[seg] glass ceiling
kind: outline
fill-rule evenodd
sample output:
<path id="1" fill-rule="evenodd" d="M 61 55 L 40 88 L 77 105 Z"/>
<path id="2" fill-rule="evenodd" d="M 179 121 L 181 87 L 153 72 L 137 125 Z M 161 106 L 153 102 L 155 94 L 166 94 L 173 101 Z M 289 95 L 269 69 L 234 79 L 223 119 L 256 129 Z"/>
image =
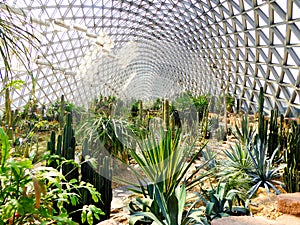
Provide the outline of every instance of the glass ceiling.
<path id="1" fill-rule="evenodd" d="M 100 94 L 117 96 L 124 99 L 138 98 L 143 99 L 151 99 L 159 97 L 169 97 L 182 91 L 190 91 L 195 94 L 204 94 L 221 95 L 228 87 L 228 92 L 242 100 L 243 108 L 252 112 L 256 111 L 259 88 L 263 87 L 266 94 L 265 105 L 269 110 L 276 104 L 280 111 L 288 115 L 299 115 L 300 103 L 300 0 L 183 0 L 31 0 L 8 0 L 9 5 L 17 9 L 23 9 L 33 25 L 40 33 L 37 37 L 41 40 L 40 53 L 33 54 L 33 72 L 37 82 L 36 98 L 42 103 L 47 104 L 64 94 L 67 100 L 83 105 Z M 26 81 L 28 85 L 12 93 L 14 107 L 24 105 L 30 97 L 31 80 L 22 71 L 18 71 L 18 77 Z M 0 103 L 2 107 L 5 101 L 0 97 Z"/>

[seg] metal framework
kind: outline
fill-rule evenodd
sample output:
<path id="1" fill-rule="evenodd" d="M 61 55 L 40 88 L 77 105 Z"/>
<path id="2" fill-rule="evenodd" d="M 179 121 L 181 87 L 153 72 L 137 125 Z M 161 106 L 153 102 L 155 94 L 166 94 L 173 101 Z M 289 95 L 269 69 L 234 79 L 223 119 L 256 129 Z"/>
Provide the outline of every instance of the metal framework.
<path id="1" fill-rule="evenodd" d="M 37 82 L 37 97 L 41 103 L 49 103 L 64 94 L 68 100 L 83 105 L 99 94 L 114 95 L 123 98 L 137 98 L 146 99 L 173 95 L 182 91 L 190 91 L 195 94 L 206 94 L 219 95 L 227 91 L 242 101 L 242 107 L 248 111 L 256 112 L 259 88 L 264 87 L 266 112 L 276 105 L 281 113 L 288 115 L 299 116 L 300 102 L 300 0 L 152 0 L 11 0 L 11 5 L 16 8 L 22 8 L 41 33 L 41 49 L 47 61 L 38 61 L 38 55 L 34 60 L 37 64 L 33 69 Z M 14 103 L 17 107 L 24 104 L 30 96 L 30 80 L 26 74 L 19 74 L 20 78 L 26 80 L 28 85 L 21 90 L 13 93 Z M 4 100 L 0 98 L 0 105 Z M 52 62 L 50 67 L 47 62 Z"/>

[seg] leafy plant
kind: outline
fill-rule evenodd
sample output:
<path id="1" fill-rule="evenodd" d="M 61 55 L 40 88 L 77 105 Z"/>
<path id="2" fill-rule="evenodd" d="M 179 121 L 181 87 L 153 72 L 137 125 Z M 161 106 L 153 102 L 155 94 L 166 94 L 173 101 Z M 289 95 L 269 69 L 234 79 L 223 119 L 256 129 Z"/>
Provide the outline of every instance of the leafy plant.
<path id="1" fill-rule="evenodd" d="M 128 160 L 128 153 L 120 139 L 117 135 L 117 131 L 115 128 L 119 126 L 121 127 L 125 124 L 121 120 L 111 119 L 104 116 L 100 114 L 94 115 L 87 115 L 83 120 L 78 126 L 77 134 L 76 136 L 81 143 L 87 140 L 92 149 L 99 149 L 99 144 L 103 145 L 108 153 L 125 162 Z"/>
<path id="2" fill-rule="evenodd" d="M 162 129 L 158 134 L 152 131 L 148 134 L 147 138 L 140 141 L 139 146 L 140 151 L 131 150 L 130 154 L 140 167 L 142 171 L 141 175 L 134 171 L 138 178 L 140 185 L 133 184 L 135 188 L 131 189 L 132 191 L 143 194 L 144 198 L 131 203 L 131 210 L 133 214 L 132 225 L 138 221 L 152 223 L 153 221 L 159 224 L 192 224 L 201 219 L 195 216 L 197 213 L 191 210 L 186 211 L 184 210 L 186 190 L 194 186 L 197 182 L 206 178 L 211 172 L 203 172 L 200 176 L 195 177 L 196 173 L 210 162 L 207 161 L 196 169 L 191 175 L 187 176 L 187 172 L 194 162 L 199 156 L 203 150 L 204 146 L 195 152 L 193 146 L 187 145 L 182 137 L 182 133 L 178 130 L 174 132 L 170 129 L 166 131 Z M 147 184 L 145 188 L 142 184 Z M 181 186 L 182 182 L 185 183 Z"/>
<path id="3" fill-rule="evenodd" d="M 160 98 L 157 98 L 153 104 L 154 105 L 150 108 L 153 110 L 161 110 L 162 108 L 162 104 L 163 104 Z"/>
<path id="4" fill-rule="evenodd" d="M 212 150 L 208 147 L 206 147 L 205 151 L 202 151 L 202 156 L 204 159 L 204 160 L 208 162 L 207 165 L 209 169 L 210 171 L 211 169 L 211 171 L 216 169 L 217 168 L 217 164 L 216 157 L 217 153 Z"/>
<path id="5" fill-rule="evenodd" d="M 147 139 L 144 139 L 138 142 L 141 151 L 137 152 L 134 148 L 130 150 L 130 154 L 140 167 L 143 173 L 142 177 L 137 173 L 138 178 L 147 183 L 157 183 L 160 190 L 167 197 L 173 193 L 185 176 L 188 170 L 201 153 L 205 145 L 195 152 L 193 146 L 185 145 L 179 130 L 175 131 L 175 135 L 171 129 L 164 131 L 163 129 L 159 132 L 161 137 L 157 138 L 155 132 L 150 132 Z M 208 163 L 207 162 L 186 178 L 188 182 L 196 173 Z M 187 183 L 187 188 L 199 180 L 206 176 L 207 174 L 204 175 L 197 180 L 194 180 Z"/>
<path id="6" fill-rule="evenodd" d="M 224 169 L 228 168 L 228 171 L 224 171 L 227 172 L 227 175 L 234 177 L 245 174 L 252 170 L 253 166 L 253 163 L 251 159 L 249 151 L 247 151 L 247 149 L 242 148 L 241 145 L 240 145 L 236 143 L 235 147 L 230 146 L 230 150 L 224 150 L 224 154 L 226 155 L 226 159 L 224 161 Z"/>
<path id="7" fill-rule="evenodd" d="M 1 127 L 0 129 L 1 151 L 0 182 L 1 186 L 0 193 L 0 224 L 21 224 L 37 222 L 43 223 L 52 222 L 59 224 L 75 224 L 70 217 L 65 208 L 66 204 L 78 205 L 80 196 L 77 190 L 83 188 L 89 191 L 95 201 L 99 201 L 100 197 L 99 193 L 95 191 L 94 187 L 87 183 L 83 182 L 79 183 L 75 180 L 67 181 L 63 175 L 54 168 L 35 165 L 29 159 L 12 157 L 10 154 L 10 144 L 7 136 Z M 89 213 L 97 216 L 103 212 L 88 205 Z"/>
<path id="8" fill-rule="evenodd" d="M 193 97 L 192 100 L 193 98 L 193 103 L 198 113 L 199 119 L 199 123 L 202 120 L 205 113 L 208 109 L 209 101 L 207 96 L 203 95 L 199 95 L 198 97 Z"/>
<path id="9" fill-rule="evenodd" d="M 241 129 L 239 128 L 237 124 L 235 124 L 236 131 L 234 132 L 233 133 L 233 134 L 239 141 L 242 147 L 243 146 L 250 146 L 251 141 L 252 142 L 255 135 L 255 131 L 252 126 L 251 127 L 249 123 L 248 116 L 246 115 L 244 115 L 241 122 Z"/>
<path id="10" fill-rule="evenodd" d="M 249 175 L 248 174 L 253 168 L 253 163 L 249 153 L 245 146 L 244 149 L 241 145 L 236 143 L 235 147 L 231 146 L 229 150 L 224 150 L 224 155 L 225 153 L 226 158 L 222 161 L 220 171 L 218 175 L 221 179 L 226 179 L 227 181 L 228 186 L 232 188 L 239 188 L 239 190 L 243 189 L 248 190 L 250 187 L 250 182 L 251 180 Z"/>
<path id="11" fill-rule="evenodd" d="M 148 191 L 151 197 L 143 199 L 137 198 L 135 203 L 131 202 L 130 207 L 131 216 L 129 224 L 134 225 L 138 222 L 142 222 L 150 224 L 167 225 L 177 225 L 200 224 L 207 225 L 209 224 L 204 216 L 201 212 L 201 210 L 197 210 L 193 209 L 196 202 L 195 202 L 186 210 L 185 208 L 186 204 L 186 190 L 185 181 L 181 186 L 177 186 L 174 192 L 170 196 L 166 197 L 161 191 L 157 184 L 148 185 Z"/>
<path id="12" fill-rule="evenodd" d="M 21 11 L 17 14 L 8 4 L 1 0 L 0 5 L 0 39 L 1 43 L 0 48 L 0 59 L 3 66 L 5 70 L 1 70 L 0 76 L 3 83 L 5 99 L 5 108 L 6 124 L 8 127 L 12 127 L 11 108 L 11 102 L 10 95 L 11 83 L 15 86 L 17 81 L 13 80 L 13 76 L 15 69 L 13 66 L 15 62 L 18 62 L 30 76 L 32 80 L 32 94 L 34 97 L 35 91 L 35 80 L 30 68 L 31 54 L 32 54 L 31 49 L 38 51 L 38 47 L 40 43 L 34 34 L 34 28 L 29 24 L 27 19 L 26 14 Z M 8 132 L 10 139 L 12 139 L 12 133 Z"/>
<path id="13" fill-rule="evenodd" d="M 227 93 L 225 96 L 226 100 L 226 108 L 228 112 L 233 112 L 233 108 L 234 106 L 235 100 L 233 96 L 231 94 Z"/>
<path id="14" fill-rule="evenodd" d="M 213 219 L 225 217 L 232 215 L 245 215 L 249 214 L 249 210 L 245 206 L 245 202 L 243 202 L 239 196 L 241 192 L 234 189 L 228 189 L 226 182 L 219 182 L 216 188 L 212 188 L 209 190 L 205 190 L 201 189 L 203 194 L 199 195 L 201 200 L 205 203 L 205 213 L 208 221 L 212 221 Z"/>
<path id="15" fill-rule="evenodd" d="M 278 195 L 281 192 L 276 188 L 274 184 L 278 184 L 281 185 L 282 183 L 275 179 L 280 177 L 279 171 L 286 165 L 281 165 L 277 167 L 274 166 L 274 159 L 276 152 L 278 149 L 273 152 L 271 158 L 267 158 L 267 154 L 268 150 L 265 144 L 260 140 L 259 136 L 256 136 L 254 143 L 252 145 L 252 149 L 247 148 L 252 161 L 254 166 L 253 170 L 248 173 L 252 178 L 251 182 L 254 184 L 248 192 L 250 199 L 255 193 L 259 187 L 264 187 L 268 194 L 270 188 L 274 190 Z"/>

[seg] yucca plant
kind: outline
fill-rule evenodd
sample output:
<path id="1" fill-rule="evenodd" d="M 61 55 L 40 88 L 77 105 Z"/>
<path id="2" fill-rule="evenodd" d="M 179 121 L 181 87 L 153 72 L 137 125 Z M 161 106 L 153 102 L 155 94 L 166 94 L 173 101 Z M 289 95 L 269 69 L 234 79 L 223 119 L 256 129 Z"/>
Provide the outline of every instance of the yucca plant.
<path id="1" fill-rule="evenodd" d="M 274 165 L 274 158 L 278 149 L 275 150 L 270 158 L 267 157 L 268 150 L 265 144 L 260 139 L 258 135 L 257 135 L 253 144 L 252 145 L 252 149 L 247 148 L 252 161 L 254 166 L 253 170 L 249 174 L 252 178 L 251 183 L 252 181 L 253 185 L 248 191 L 250 199 L 255 193 L 259 187 L 264 187 L 269 194 L 270 192 L 270 188 L 274 190 L 276 194 L 280 194 L 280 191 L 276 188 L 275 184 L 283 185 L 281 181 L 277 180 L 280 176 L 280 170 L 284 168 L 285 165 L 281 165 L 276 167 Z"/>
<path id="2" fill-rule="evenodd" d="M 199 170 L 209 163 L 209 161 L 206 162 L 201 166 L 196 169 L 194 173 L 186 177 L 186 173 L 193 163 L 200 155 L 205 145 L 195 152 L 194 151 L 194 146 L 192 146 L 185 144 L 180 131 L 178 129 L 175 133 L 170 129 L 166 131 L 162 129 L 159 138 L 156 137 L 155 132 L 150 132 L 148 138 L 138 141 L 140 151 L 136 151 L 135 149 L 130 149 L 130 156 L 134 159 L 141 169 L 143 175 L 136 174 L 141 182 L 142 183 L 150 183 L 157 184 L 161 192 L 166 196 L 170 196 L 184 179 L 184 177 L 187 181 L 187 186 L 188 188 L 194 185 L 198 181 L 207 176 L 211 172 L 204 173 L 195 179 L 192 179 Z M 141 185 L 141 192 L 146 193 Z"/>

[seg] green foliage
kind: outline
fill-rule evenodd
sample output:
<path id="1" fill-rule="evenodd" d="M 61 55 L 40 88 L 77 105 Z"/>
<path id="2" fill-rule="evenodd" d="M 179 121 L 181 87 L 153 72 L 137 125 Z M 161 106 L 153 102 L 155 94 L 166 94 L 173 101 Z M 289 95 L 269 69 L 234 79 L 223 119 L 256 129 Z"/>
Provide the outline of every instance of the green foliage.
<path id="1" fill-rule="evenodd" d="M 230 147 L 229 151 L 228 149 L 224 150 L 224 154 L 226 155 L 226 158 L 220 163 L 221 165 L 220 171 L 218 175 L 222 180 L 228 180 L 227 184 L 232 188 L 238 189 L 241 190 L 249 190 L 250 186 L 250 182 L 251 180 L 249 175 L 248 175 L 251 170 L 252 172 L 253 167 L 253 163 L 251 159 L 250 155 L 246 147 L 243 148 L 240 144 L 236 144 L 235 147 Z"/>
<path id="2" fill-rule="evenodd" d="M 207 96 L 203 95 L 199 95 L 198 97 L 193 97 L 192 100 L 195 107 L 198 113 L 199 121 L 199 122 L 202 121 L 203 118 L 208 110 L 209 100 Z"/>
<path id="3" fill-rule="evenodd" d="M 175 109 L 179 111 L 181 111 L 185 110 L 190 109 L 190 108 L 193 104 L 193 99 L 190 93 L 184 92 L 185 93 L 181 93 L 172 103 L 174 108 Z"/>
<path id="4" fill-rule="evenodd" d="M 116 157 L 125 162 L 127 157 L 127 150 L 125 149 L 123 144 L 119 139 L 116 132 L 116 127 L 127 127 L 129 131 L 131 123 L 126 123 L 121 120 L 114 119 L 108 118 L 100 114 L 96 114 L 92 115 L 88 114 L 78 126 L 77 133 L 76 137 L 77 137 L 79 143 L 83 143 L 86 139 L 87 140 L 92 149 L 99 149 L 99 141 L 103 145 L 105 150 L 110 154 Z"/>
<path id="5" fill-rule="evenodd" d="M 74 180 L 79 177 L 78 165 L 74 163 L 75 159 L 75 145 L 76 143 L 72 126 L 72 117 L 69 112 L 66 117 L 66 120 L 63 134 L 58 136 L 56 141 L 55 132 L 51 133 L 50 141 L 48 143 L 48 149 L 52 156 L 49 162 L 49 166 L 53 166 L 55 168 L 61 165 L 63 174 L 67 180 Z M 104 211 L 106 220 L 110 216 L 111 188 L 111 181 L 101 177 L 100 175 L 105 173 L 99 170 L 103 168 L 101 157 L 99 157 L 98 162 L 98 168 L 91 167 L 88 161 L 83 161 L 81 167 L 81 182 L 91 182 L 99 193 L 101 193 L 103 202 L 98 202 L 96 198 L 96 201 L 87 189 L 80 189 L 78 193 L 83 197 L 76 208 L 71 205 L 66 206 L 67 212 L 75 211 L 85 205 L 95 205 L 100 208 Z M 93 212 L 89 209 L 94 209 L 89 207 L 90 208 L 85 208 L 85 213 L 81 214 L 86 217 L 87 222 L 93 221 L 93 216 L 91 219 L 89 215 Z M 83 160 L 90 153 L 87 148 L 85 143 L 82 150 L 82 154 Z M 79 222 L 78 213 L 72 216 L 74 221 Z M 104 170 L 108 170 L 109 164 L 104 159 Z M 62 164 L 60 163 L 62 159 L 67 159 Z M 100 217 L 95 216 L 95 220 L 99 220 Z"/>
<path id="6" fill-rule="evenodd" d="M 174 192 L 170 196 L 166 197 L 161 191 L 160 187 L 156 184 L 148 185 L 148 193 L 150 194 L 149 198 L 141 199 L 137 198 L 135 202 L 131 202 L 129 206 L 130 208 L 131 215 L 129 223 L 131 225 L 139 224 L 142 222 L 148 224 L 171 225 L 178 225 L 199 224 L 208 225 L 208 223 L 203 215 L 202 215 L 200 210 L 193 209 L 196 202 L 189 207 L 189 209 L 185 210 L 186 194 L 186 190 L 185 181 L 181 186 L 177 186 Z"/>
<path id="7" fill-rule="evenodd" d="M 181 132 L 169 130 L 165 131 L 161 129 L 160 133 L 150 132 L 147 137 L 139 142 L 139 148 L 141 151 L 130 150 L 130 154 L 140 167 L 142 171 L 141 175 L 136 172 L 138 178 L 141 185 L 133 185 L 136 187 L 132 191 L 144 194 L 144 198 L 131 203 L 131 211 L 133 215 L 131 219 L 131 224 L 135 224 L 142 221 L 146 222 L 153 221 L 159 224 L 187 224 L 191 223 L 204 224 L 199 216 L 200 212 L 193 211 L 191 207 L 188 211 L 184 211 L 186 190 L 194 186 L 200 181 L 206 179 L 211 172 L 204 172 L 195 179 L 195 174 L 205 167 L 210 161 L 208 161 L 196 168 L 195 172 L 188 176 L 186 176 L 188 170 L 201 153 L 204 146 L 195 153 L 193 147 L 188 144 L 182 139 Z M 146 189 L 142 184 L 148 184 Z M 182 182 L 185 183 L 181 186 Z"/>
<path id="8" fill-rule="evenodd" d="M 13 61 L 16 60 L 21 63 L 21 64 L 29 74 L 31 70 L 29 61 L 31 53 L 28 47 L 29 46 L 37 50 L 40 42 L 39 41 L 34 34 L 34 28 L 28 24 L 25 14 L 21 15 L 14 13 L 12 8 L 8 6 L 5 2 L 1 2 L 0 12 L 1 16 L 0 25 L 0 38 L 1 42 L 0 49 L 0 56 L 3 63 L 4 64 L 5 76 L 1 75 L 2 81 L 6 81 L 10 78 L 8 76 L 13 73 Z M 24 26 L 27 24 L 29 26 Z M 30 27 L 30 31 L 28 27 Z"/>
<path id="9" fill-rule="evenodd" d="M 160 98 L 157 98 L 153 104 L 154 105 L 150 108 L 153 110 L 161 110 L 162 108 L 163 103 L 162 102 Z"/>
<path id="10" fill-rule="evenodd" d="M 235 126 L 236 130 L 233 134 L 238 140 L 243 147 L 246 146 L 250 146 L 250 142 L 251 144 L 255 135 L 255 131 L 252 126 L 251 127 L 249 123 L 248 116 L 246 115 L 243 116 L 241 123 L 241 128 L 240 130 L 236 123 Z"/>
<path id="11" fill-rule="evenodd" d="M 280 177 L 279 171 L 285 166 L 281 165 L 277 167 L 274 166 L 274 158 L 277 150 L 273 152 L 273 155 L 268 159 L 267 154 L 268 150 L 264 142 L 263 143 L 260 139 L 258 135 L 257 135 L 253 144 L 252 145 L 252 149 L 247 148 L 252 161 L 254 166 L 254 168 L 249 174 L 252 178 L 251 182 L 254 184 L 248 192 L 250 199 L 255 193 L 259 187 L 264 187 L 268 194 L 271 187 L 278 195 L 281 192 L 276 188 L 274 184 L 282 184 L 281 182 L 275 179 Z"/>
<path id="12" fill-rule="evenodd" d="M 186 173 L 193 163 L 199 156 L 203 150 L 204 146 L 194 153 L 193 144 L 192 146 L 185 144 L 180 132 L 176 130 L 175 135 L 171 129 L 164 131 L 163 128 L 160 132 L 160 137 L 156 138 L 157 133 L 153 132 L 149 132 L 148 138 L 142 140 L 138 142 L 141 151 L 130 150 L 130 154 L 143 171 L 143 175 L 138 178 L 145 181 L 143 182 L 157 183 L 160 190 L 166 197 L 172 194 L 183 179 L 185 177 Z M 187 178 L 188 181 L 191 178 L 203 167 L 199 167 L 196 171 Z M 188 183 L 188 186 L 193 185 L 195 181 Z M 189 157 L 189 163 L 186 162 Z"/>
<path id="13" fill-rule="evenodd" d="M 10 156 L 10 145 L 7 134 L 0 127 L 1 153 L 0 182 L 1 186 L 0 193 L 0 224 L 21 224 L 37 222 L 42 223 L 56 222 L 58 224 L 75 224 L 69 216 L 65 207 L 68 204 L 77 205 L 80 198 L 76 190 L 84 188 L 90 192 L 96 201 L 100 201 L 100 194 L 90 184 L 83 182 L 78 183 L 75 179 L 68 182 L 62 174 L 54 168 L 34 165 L 32 164 L 31 160 L 24 158 L 18 158 Z M 103 213 L 98 210 L 93 210 L 92 213 L 97 215 Z"/>
<path id="14" fill-rule="evenodd" d="M 232 95 L 228 93 L 227 93 L 225 97 L 226 99 L 226 107 L 227 111 L 232 113 L 233 111 L 233 109 L 235 101 L 234 97 L 232 97 Z"/>
<path id="15" fill-rule="evenodd" d="M 134 102 L 131 108 L 131 117 L 134 118 L 138 116 L 139 106 L 139 102 L 137 101 L 135 102 Z"/>
<path id="16" fill-rule="evenodd" d="M 219 182 L 216 188 L 213 188 L 209 190 L 202 190 L 202 195 L 200 195 L 200 199 L 206 204 L 205 211 L 208 221 L 212 221 L 213 219 L 225 217 L 232 215 L 245 215 L 249 214 L 249 210 L 245 206 L 245 202 L 243 202 L 239 196 L 241 192 L 233 189 L 229 189 L 226 183 L 222 182 Z"/>
<path id="17" fill-rule="evenodd" d="M 290 132 L 288 135 L 287 148 L 284 153 L 284 159 L 287 165 L 284 169 L 284 181 L 286 188 L 287 192 L 293 193 L 294 192 L 299 192 L 300 190 L 300 125 L 295 122 L 292 125 Z"/>
<path id="18" fill-rule="evenodd" d="M 101 95 L 99 97 L 94 100 L 93 104 L 90 108 L 92 112 L 96 113 L 94 114 L 99 114 L 104 117 L 108 117 L 111 116 L 112 112 L 112 106 L 116 104 L 117 104 L 117 100 L 115 96 L 111 96 L 105 97 Z"/>
<path id="19" fill-rule="evenodd" d="M 217 166 L 216 155 L 218 154 L 216 153 L 212 150 L 210 148 L 206 147 L 207 148 L 203 151 L 202 152 L 202 156 L 204 159 L 204 160 L 208 162 L 207 165 L 210 171 L 216 170 Z"/>

